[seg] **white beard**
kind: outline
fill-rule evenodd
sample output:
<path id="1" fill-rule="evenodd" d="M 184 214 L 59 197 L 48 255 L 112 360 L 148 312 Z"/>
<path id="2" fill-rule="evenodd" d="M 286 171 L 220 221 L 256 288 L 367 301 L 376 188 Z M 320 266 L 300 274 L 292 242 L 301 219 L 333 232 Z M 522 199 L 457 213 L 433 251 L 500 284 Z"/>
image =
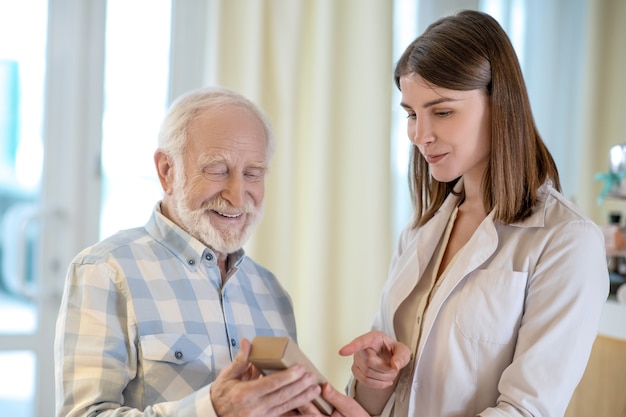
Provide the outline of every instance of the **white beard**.
<path id="1" fill-rule="evenodd" d="M 251 200 L 247 200 L 241 211 L 247 215 L 247 220 L 244 226 L 238 229 L 233 228 L 223 232 L 218 231 L 212 224 L 207 212 L 211 210 L 224 213 L 236 211 L 228 201 L 218 196 L 196 209 L 190 209 L 188 193 L 184 186 L 184 182 L 177 175 L 174 194 L 177 215 L 186 231 L 194 237 L 217 252 L 228 254 L 235 252 L 241 248 L 249 238 L 254 229 L 262 219 L 264 212 L 264 206 L 256 208 Z"/>

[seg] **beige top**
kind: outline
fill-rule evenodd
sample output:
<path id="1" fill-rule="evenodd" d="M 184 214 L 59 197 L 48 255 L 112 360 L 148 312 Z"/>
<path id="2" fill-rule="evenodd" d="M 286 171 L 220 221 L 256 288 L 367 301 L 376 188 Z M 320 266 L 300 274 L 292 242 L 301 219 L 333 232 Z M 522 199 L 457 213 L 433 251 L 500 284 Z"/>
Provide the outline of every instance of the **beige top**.
<path id="1" fill-rule="evenodd" d="M 423 317 L 427 312 L 428 305 L 433 295 L 445 277 L 450 267 L 456 259 L 460 251 L 454 256 L 438 278 L 437 274 L 458 213 L 458 207 L 456 207 L 451 215 L 446 228 L 438 244 L 433 256 L 427 266 L 422 277 L 406 299 L 401 303 L 394 316 L 394 328 L 397 340 L 407 345 L 412 351 L 411 360 L 402 372 L 414 373 L 414 359 L 417 355 L 416 351 L 421 337 Z M 397 397 L 391 416 L 407 416 L 409 395 Z"/>

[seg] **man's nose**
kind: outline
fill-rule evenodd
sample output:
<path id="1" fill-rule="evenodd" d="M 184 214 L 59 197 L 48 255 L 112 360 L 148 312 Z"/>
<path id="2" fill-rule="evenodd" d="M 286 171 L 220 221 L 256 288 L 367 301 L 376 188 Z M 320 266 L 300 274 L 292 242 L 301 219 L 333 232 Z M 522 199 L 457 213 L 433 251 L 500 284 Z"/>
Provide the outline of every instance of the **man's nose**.
<path id="1" fill-rule="evenodd" d="M 226 183 L 224 188 L 221 194 L 223 198 L 227 200 L 234 207 L 243 207 L 245 199 L 245 183 L 243 177 L 240 175 L 231 175 Z"/>

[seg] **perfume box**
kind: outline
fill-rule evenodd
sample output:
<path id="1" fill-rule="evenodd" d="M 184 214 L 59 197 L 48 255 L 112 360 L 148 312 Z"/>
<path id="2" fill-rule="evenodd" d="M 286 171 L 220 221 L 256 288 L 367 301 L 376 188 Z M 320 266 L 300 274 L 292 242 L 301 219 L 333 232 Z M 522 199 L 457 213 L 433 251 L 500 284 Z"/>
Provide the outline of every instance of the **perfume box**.
<path id="1" fill-rule="evenodd" d="M 256 336 L 252 342 L 249 360 L 255 367 L 264 374 L 268 375 L 276 371 L 285 369 L 294 365 L 299 364 L 304 365 L 308 371 L 314 374 L 317 378 L 317 383 L 322 384 L 328 380 L 320 373 L 292 339 L 287 337 Z M 323 413 L 327 415 L 331 415 L 334 407 L 320 396 L 313 400 L 314 405 Z"/>

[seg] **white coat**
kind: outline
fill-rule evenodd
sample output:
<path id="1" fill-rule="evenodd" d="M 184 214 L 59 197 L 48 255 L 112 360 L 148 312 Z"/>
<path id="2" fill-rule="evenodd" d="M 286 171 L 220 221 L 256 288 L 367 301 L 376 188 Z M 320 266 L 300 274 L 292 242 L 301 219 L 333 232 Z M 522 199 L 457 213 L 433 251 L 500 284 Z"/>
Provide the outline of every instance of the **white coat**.
<path id="1" fill-rule="evenodd" d="M 423 332 L 413 361 L 409 365 L 415 372 L 403 372 L 385 410 L 390 410 L 395 398 L 409 395 L 409 417 L 519 416 L 550 417 L 563 416 L 573 392 L 584 372 L 597 331 L 602 308 L 608 295 L 609 282 L 603 236 L 600 229 L 547 183 L 540 190 L 540 201 L 529 218 L 517 223 L 507 225 L 494 222 L 492 212 L 479 226 L 434 294 L 423 319 Z M 416 229 L 405 228 L 390 267 L 389 277 L 382 294 L 381 306 L 373 327 L 395 337 L 393 325 L 395 312 L 420 279 L 458 201 L 458 197 L 450 194 L 437 214 L 425 225 Z"/>

